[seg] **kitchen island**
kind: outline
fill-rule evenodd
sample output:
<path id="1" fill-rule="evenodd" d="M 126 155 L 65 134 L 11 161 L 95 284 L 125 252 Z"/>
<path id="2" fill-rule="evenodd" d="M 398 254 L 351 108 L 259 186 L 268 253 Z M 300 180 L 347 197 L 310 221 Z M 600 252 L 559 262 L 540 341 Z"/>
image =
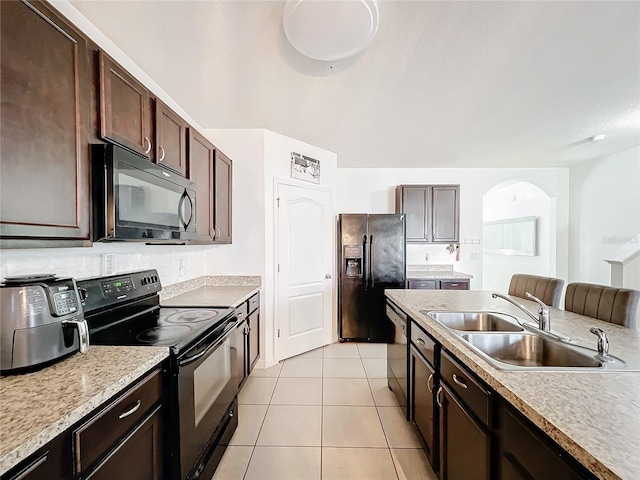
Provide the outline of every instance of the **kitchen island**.
<path id="1" fill-rule="evenodd" d="M 607 332 L 611 344 L 610 353 L 627 361 L 627 369 L 616 371 L 508 371 L 497 369 L 472 350 L 461 337 L 420 311 L 422 310 L 479 311 L 501 312 L 513 315 L 522 320 L 528 320 L 520 310 L 499 298 L 493 299 L 490 292 L 476 291 L 402 290 L 387 290 L 385 295 L 465 366 L 596 476 L 603 478 L 638 479 L 640 475 L 640 333 L 594 319 L 551 308 L 551 326 L 554 331 L 567 335 L 579 344 L 595 348 L 597 338 L 589 332 L 589 327 L 596 326 Z M 521 299 L 525 306 L 535 312 L 536 304 Z"/>
<path id="2" fill-rule="evenodd" d="M 1 377 L 0 382 L 0 474 L 3 474 L 73 425 L 94 411 L 108 400 L 124 390 L 146 373 L 161 363 L 169 354 L 169 348 L 162 347 L 91 346 L 85 355 L 77 353 L 59 362 L 35 372 Z"/>

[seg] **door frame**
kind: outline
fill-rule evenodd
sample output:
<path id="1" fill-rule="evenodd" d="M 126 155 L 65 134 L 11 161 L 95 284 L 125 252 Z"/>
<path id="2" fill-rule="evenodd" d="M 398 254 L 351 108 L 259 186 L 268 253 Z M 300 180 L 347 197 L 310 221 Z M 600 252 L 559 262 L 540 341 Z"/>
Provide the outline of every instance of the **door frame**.
<path id="1" fill-rule="evenodd" d="M 280 288 L 278 276 L 277 266 L 279 262 L 279 230 L 280 222 L 278 200 L 280 186 L 288 186 L 329 193 L 332 217 L 332 228 L 330 237 L 331 241 L 330 248 L 331 249 L 330 256 L 332 260 L 331 273 L 332 277 L 331 292 L 331 311 L 332 323 L 330 331 L 330 343 L 337 341 L 337 286 L 335 253 L 337 232 L 336 228 L 335 197 L 333 188 L 317 185 L 295 180 L 275 177 L 273 185 L 273 264 L 272 279 L 274 287 L 273 292 L 273 334 L 272 339 L 275 364 L 282 360 L 279 354 L 278 340 L 279 316 L 279 300 Z"/>

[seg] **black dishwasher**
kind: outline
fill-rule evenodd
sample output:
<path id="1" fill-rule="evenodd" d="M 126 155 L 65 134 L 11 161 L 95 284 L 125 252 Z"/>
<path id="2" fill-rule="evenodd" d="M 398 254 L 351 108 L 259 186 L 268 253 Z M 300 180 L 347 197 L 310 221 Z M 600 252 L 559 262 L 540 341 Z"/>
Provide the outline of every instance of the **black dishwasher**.
<path id="1" fill-rule="evenodd" d="M 406 314 L 401 311 L 402 310 L 387 299 L 386 308 L 386 316 L 394 324 L 394 342 L 387 345 L 387 372 L 388 388 L 393 391 L 407 419 L 409 410 L 408 405 L 408 372 L 407 341 L 409 324 Z"/>

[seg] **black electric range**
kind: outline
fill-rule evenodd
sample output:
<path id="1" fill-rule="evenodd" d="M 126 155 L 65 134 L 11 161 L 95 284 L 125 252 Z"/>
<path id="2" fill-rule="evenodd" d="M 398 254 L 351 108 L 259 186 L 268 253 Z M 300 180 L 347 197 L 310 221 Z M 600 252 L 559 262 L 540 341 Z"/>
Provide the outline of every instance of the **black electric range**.
<path id="1" fill-rule="evenodd" d="M 168 394 L 165 420 L 168 424 L 167 432 L 179 431 L 180 435 L 167 435 L 166 446 L 169 452 L 165 468 L 167 478 L 192 480 L 211 477 L 237 425 L 237 391 L 235 330 L 237 322 L 234 309 L 188 308 L 160 307 L 161 282 L 155 269 L 81 280 L 77 284 L 89 330 L 90 344 L 96 345 L 149 346 L 168 346 L 171 352 L 167 374 Z"/>

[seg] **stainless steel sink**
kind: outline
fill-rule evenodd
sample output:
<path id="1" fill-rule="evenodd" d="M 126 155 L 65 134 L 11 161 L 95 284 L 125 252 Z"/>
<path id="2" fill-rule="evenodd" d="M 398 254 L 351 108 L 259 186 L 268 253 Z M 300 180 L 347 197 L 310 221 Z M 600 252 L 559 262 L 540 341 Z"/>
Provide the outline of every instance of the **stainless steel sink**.
<path id="1" fill-rule="evenodd" d="M 427 315 L 449 328 L 454 330 L 465 331 L 502 332 L 522 332 L 524 330 L 518 323 L 515 317 L 509 315 L 493 312 L 463 312 L 441 311 L 424 311 Z"/>
<path id="2" fill-rule="evenodd" d="M 495 333 L 493 334 L 465 334 L 461 337 L 478 351 L 498 362 L 514 366 L 527 368 L 534 367 L 585 368 L 598 368 L 603 367 L 605 363 L 594 356 L 583 354 L 564 344 L 535 334 L 519 333 Z"/>

